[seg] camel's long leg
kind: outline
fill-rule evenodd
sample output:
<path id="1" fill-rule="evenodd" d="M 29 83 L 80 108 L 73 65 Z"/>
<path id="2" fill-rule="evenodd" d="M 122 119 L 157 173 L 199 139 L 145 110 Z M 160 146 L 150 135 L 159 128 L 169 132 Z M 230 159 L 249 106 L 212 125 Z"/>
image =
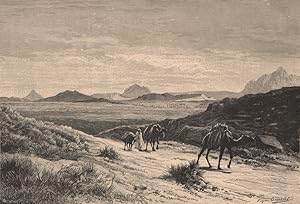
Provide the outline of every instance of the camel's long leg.
<path id="1" fill-rule="evenodd" d="M 158 151 L 159 147 L 158 149 L 159 142 L 159 139 L 157 137 L 157 141 L 155 142 L 157 142 L 157 146 L 156 148 Z"/>
<path id="2" fill-rule="evenodd" d="M 148 143 L 148 141 L 146 141 L 146 147 L 145 151 L 147 151 Z"/>
<path id="3" fill-rule="evenodd" d="M 211 165 L 208 159 L 208 154 L 209 156 L 210 149 L 207 149 L 206 159 L 208 164 L 209 164 L 209 168 L 211 168 Z"/>
<path id="4" fill-rule="evenodd" d="M 152 151 L 156 151 L 155 148 L 155 140 L 153 140 L 152 143 Z"/>
<path id="5" fill-rule="evenodd" d="M 124 143 L 124 150 L 126 150 L 126 143 Z"/>
<path id="6" fill-rule="evenodd" d="M 200 157 L 205 150 L 207 148 L 205 146 L 203 147 L 202 148 L 199 154 L 198 155 L 197 164 L 199 164 L 199 161 Z"/>
<path id="7" fill-rule="evenodd" d="M 233 154 L 231 148 L 228 148 L 228 149 L 230 156 L 230 160 L 227 167 L 230 168 L 231 162 L 232 162 Z"/>
<path id="8" fill-rule="evenodd" d="M 220 164 L 224 151 L 225 147 L 221 147 L 220 152 L 218 164 L 218 168 L 220 171 L 221 167 L 220 169 Z"/>

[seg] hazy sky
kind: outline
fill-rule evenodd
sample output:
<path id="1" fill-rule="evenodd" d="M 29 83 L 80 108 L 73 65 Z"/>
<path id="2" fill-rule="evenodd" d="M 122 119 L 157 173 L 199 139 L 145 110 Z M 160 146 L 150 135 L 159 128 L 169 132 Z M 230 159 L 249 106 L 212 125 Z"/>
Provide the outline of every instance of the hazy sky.
<path id="1" fill-rule="evenodd" d="M 280 66 L 284 67 L 288 72 L 300 75 L 300 0 L 159 0 L 0 0 L 0 96 L 25 96 L 31 89 L 35 89 L 45 97 L 67 89 L 75 89 L 87 94 L 98 92 L 120 92 L 132 83 L 139 83 L 148 87 L 154 92 L 204 90 L 223 90 L 240 91 L 247 81 L 274 70 Z"/>

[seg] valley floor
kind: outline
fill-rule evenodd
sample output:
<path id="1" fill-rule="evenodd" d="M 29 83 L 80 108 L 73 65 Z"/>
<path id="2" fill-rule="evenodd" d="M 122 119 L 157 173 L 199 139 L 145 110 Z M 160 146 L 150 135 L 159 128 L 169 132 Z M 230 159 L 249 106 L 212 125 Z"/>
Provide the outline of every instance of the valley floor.
<path id="1" fill-rule="evenodd" d="M 234 160 L 230 171 L 227 167 L 228 157 L 226 154 L 221 166 L 225 169 L 221 171 L 216 171 L 216 166 L 218 153 L 212 153 L 210 158 L 213 168 L 209 169 L 205 168 L 207 165 L 204 155 L 200 160 L 200 165 L 203 166 L 204 178 L 210 185 L 216 187 L 206 189 L 202 191 L 189 190 L 180 185 L 176 184 L 175 181 L 166 180 L 161 177 L 167 174 L 168 169 L 171 165 L 185 163 L 196 158 L 198 149 L 193 146 L 171 142 L 162 142 L 158 151 L 152 152 L 139 151 L 135 149 L 132 151 L 123 151 L 123 143 L 107 139 L 93 137 L 89 137 L 88 141 L 91 150 L 89 154 L 79 159 L 83 161 L 93 162 L 98 170 L 107 173 L 112 178 L 117 189 L 129 195 L 136 196 L 140 202 L 135 203 L 239 203 L 275 203 L 275 201 L 279 201 L 287 203 L 297 203 L 300 199 L 299 194 L 300 190 L 299 186 L 300 182 L 299 161 L 285 161 L 295 166 L 292 170 L 282 165 L 273 165 L 258 168 L 242 164 L 238 164 Z M 96 156 L 97 150 L 107 145 L 112 146 L 121 156 L 121 160 L 110 160 Z M 104 203 L 94 199 L 78 198 L 81 203 Z"/>

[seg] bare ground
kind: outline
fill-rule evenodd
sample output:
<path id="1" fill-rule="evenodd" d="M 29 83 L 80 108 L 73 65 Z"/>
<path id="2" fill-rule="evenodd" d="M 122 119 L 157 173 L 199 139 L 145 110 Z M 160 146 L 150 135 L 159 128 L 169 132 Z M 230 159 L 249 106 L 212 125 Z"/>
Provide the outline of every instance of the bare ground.
<path id="1" fill-rule="evenodd" d="M 300 183 L 299 161 L 290 158 L 283 162 L 285 165 L 271 164 L 266 167 L 255 167 L 243 164 L 238 164 L 238 157 L 234 158 L 232 165 L 232 169 L 225 168 L 228 162 L 228 155 L 226 155 L 221 165 L 224 169 L 220 171 L 216 170 L 218 152 L 211 153 L 210 160 L 213 166 L 213 169 L 208 169 L 204 155 L 200 160 L 200 164 L 203 168 L 203 177 L 209 183 L 208 187 L 202 191 L 189 190 L 171 180 L 167 180 L 163 178 L 170 166 L 176 164 L 186 163 L 196 158 L 198 149 L 194 146 L 182 144 L 174 142 L 162 142 L 158 151 L 152 152 L 139 151 L 135 149 L 128 151 L 123 151 L 123 143 L 107 139 L 92 137 L 87 137 L 91 152 L 78 160 L 92 162 L 99 171 L 107 173 L 109 179 L 113 179 L 116 189 L 132 198 L 137 198 L 131 203 L 237 203 L 274 203 L 280 199 L 281 202 L 288 200 L 284 203 L 297 203 L 300 199 L 299 195 L 300 189 L 299 185 Z M 120 154 L 121 160 L 111 160 L 96 156 L 97 150 L 107 145 L 113 147 Z M 77 198 L 77 202 L 82 203 L 104 203 L 96 198 Z M 59 166 L 69 163 L 62 160 L 55 163 Z M 55 166 L 51 161 L 48 165 Z"/>

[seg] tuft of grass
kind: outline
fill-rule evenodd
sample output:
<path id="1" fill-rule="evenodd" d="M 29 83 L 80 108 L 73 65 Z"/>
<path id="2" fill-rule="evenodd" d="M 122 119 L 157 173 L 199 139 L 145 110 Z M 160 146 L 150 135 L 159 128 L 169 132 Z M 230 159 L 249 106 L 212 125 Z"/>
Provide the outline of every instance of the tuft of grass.
<path id="1" fill-rule="evenodd" d="M 112 180 L 107 180 L 95 170 L 94 165 L 90 163 L 74 163 L 68 166 L 61 168 L 58 172 L 54 172 L 46 170 L 39 170 L 32 162 L 29 158 L 25 158 L 3 154 L 0 161 L 1 182 L 0 187 L 1 194 L 0 195 L 0 203 L 63 203 L 79 195 L 93 195 L 106 200 L 112 200 L 115 194 Z"/>
<path id="2" fill-rule="evenodd" d="M 109 146 L 105 146 L 104 148 L 99 149 L 98 154 L 98 156 L 103 157 L 104 157 L 108 158 L 112 160 L 116 160 L 120 159 L 120 156 L 116 150 Z"/>
<path id="3" fill-rule="evenodd" d="M 202 172 L 194 159 L 187 164 L 185 164 L 173 165 L 169 168 L 168 173 L 165 177 L 165 178 L 175 180 L 177 184 L 178 183 L 184 185 L 184 187 L 190 189 L 192 188 L 198 190 L 202 190 L 207 187 L 207 183 L 204 180 L 202 176 Z"/>

